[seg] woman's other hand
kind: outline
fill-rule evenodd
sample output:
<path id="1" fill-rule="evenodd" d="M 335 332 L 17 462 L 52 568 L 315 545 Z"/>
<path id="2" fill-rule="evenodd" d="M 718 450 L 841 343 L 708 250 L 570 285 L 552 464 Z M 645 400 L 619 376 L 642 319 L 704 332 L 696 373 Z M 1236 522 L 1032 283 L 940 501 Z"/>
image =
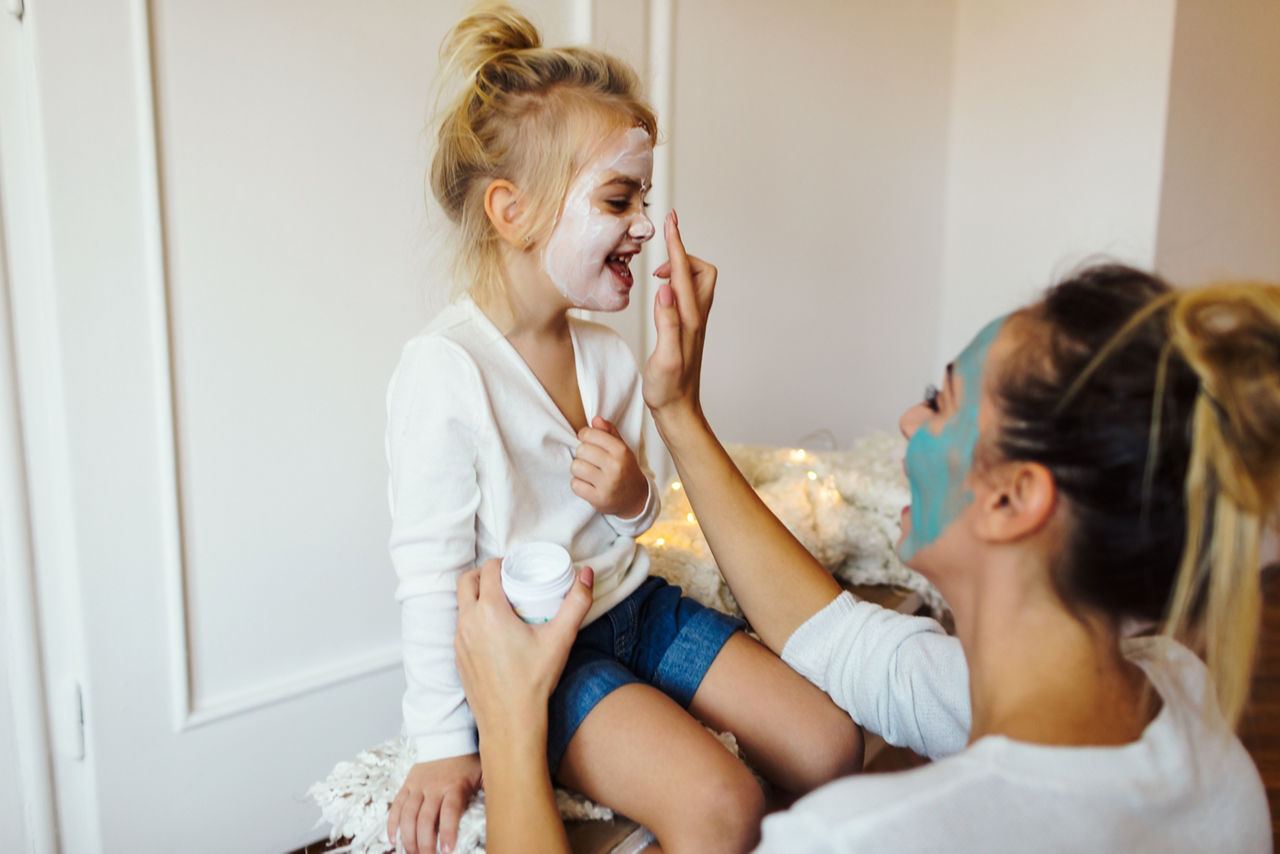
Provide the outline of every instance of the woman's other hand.
<path id="1" fill-rule="evenodd" d="M 451 851 L 456 842 L 460 818 L 481 783 L 481 762 L 477 753 L 414 764 L 389 810 L 387 827 L 389 839 L 394 846 L 398 832 L 407 854 L 436 854 L 438 837 L 441 851 Z"/>
<path id="2" fill-rule="evenodd" d="M 654 271 L 655 276 L 669 280 L 659 288 L 655 298 L 654 317 L 657 338 L 653 352 L 646 363 L 643 374 L 644 399 L 657 419 L 669 412 L 684 410 L 688 414 L 700 415 L 699 382 L 706 321 L 711 307 L 717 274 L 714 266 L 686 253 L 679 232 L 677 217 L 673 209 L 664 222 L 664 235 L 668 251 L 668 260 Z"/>
<path id="3" fill-rule="evenodd" d="M 552 621 L 534 626 L 517 617 L 503 591 L 500 577 L 501 561 L 493 559 L 460 577 L 457 588 L 459 612 L 455 641 L 455 657 L 464 691 L 477 722 L 482 745 L 486 739 L 500 738 L 512 726 L 545 733 L 547 701 L 561 674 L 576 634 L 592 603 L 593 571 L 584 566 Z"/>

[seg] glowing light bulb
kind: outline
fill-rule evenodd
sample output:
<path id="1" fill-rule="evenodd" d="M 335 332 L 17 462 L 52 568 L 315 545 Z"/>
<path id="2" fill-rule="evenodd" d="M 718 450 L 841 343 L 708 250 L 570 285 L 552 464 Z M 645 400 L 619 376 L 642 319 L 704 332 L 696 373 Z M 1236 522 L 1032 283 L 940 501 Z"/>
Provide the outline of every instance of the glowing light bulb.
<path id="1" fill-rule="evenodd" d="M 665 539 L 660 537 L 655 540 L 655 546 L 663 546 L 665 543 Z"/>
<path id="2" fill-rule="evenodd" d="M 794 461 L 801 461 L 805 459 L 806 453 L 804 449 L 795 449 L 790 452 L 790 458 Z"/>
<path id="3" fill-rule="evenodd" d="M 817 478 L 816 472 L 811 470 L 807 472 L 807 476 L 809 480 L 816 480 Z"/>
<path id="4" fill-rule="evenodd" d="M 687 521 L 692 524 L 696 522 L 695 515 L 691 512 L 686 515 Z"/>
<path id="5" fill-rule="evenodd" d="M 674 481 L 671 485 L 671 489 L 674 491 L 680 491 L 682 487 L 681 481 Z"/>

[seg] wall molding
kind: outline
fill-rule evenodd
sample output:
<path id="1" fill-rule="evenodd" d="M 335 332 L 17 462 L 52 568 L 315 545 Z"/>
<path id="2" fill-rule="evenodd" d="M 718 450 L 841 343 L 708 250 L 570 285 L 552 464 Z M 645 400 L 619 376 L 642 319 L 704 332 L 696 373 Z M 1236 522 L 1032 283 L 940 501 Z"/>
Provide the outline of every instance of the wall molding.
<path id="1" fill-rule="evenodd" d="M 398 643 L 365 654 L 308 669 L 270 684 L 231 692 L 193 702 L 180 727 L 180 731 L 186 731 L 301 697 L 354 681 L 374 677 L 399 668 L 402 661 L 402 652 Z"/>
<path id="2" fill-rule="evenodd" d="M 400 646 L 385 647 L 334 662 L 320 664 L 279 679 L 267 686 L 256 686 L 208 697 L 198 697 L 193 686 L 188 551 L 184 525 L 179 417 L 174 359 L 174 332 L 172 306 L 172 278 L 165 221 L 165 186 L 161 154 L 164 142 L 159 120 L 154 19 L 154 0 L 131 0 L 138 49 L 135 55 L 135 88 L 141 108 L 139 112 L 144 209 L 143 214 L 149 300 L 148 327 L 155 359 L 153 381 L 157 394 L 153 416 L 157 434 L 165 439 L 157 444 L 158 470 L 166 474 L 157 485 L 162 519 L 164 596 L 168 627 L 171 725 L 174 732 L 182 732 L 359 679 L 378 675 L 400 664 Z"/>

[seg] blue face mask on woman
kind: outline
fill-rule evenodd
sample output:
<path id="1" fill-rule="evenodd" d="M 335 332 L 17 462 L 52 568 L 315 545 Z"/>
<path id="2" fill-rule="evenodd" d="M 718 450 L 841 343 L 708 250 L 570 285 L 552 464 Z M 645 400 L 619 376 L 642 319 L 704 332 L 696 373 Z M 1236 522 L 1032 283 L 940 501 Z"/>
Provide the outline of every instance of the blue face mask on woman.
<path id="1" fill-rule="evenodd" d="M 951 366 L 951 381 L 957 404 L 950 417 L 935 434 L 926 423 L 920 426 L 911 437 L 906 452 L 905 467 L 911 491 L 911 529 L 897 550 L 902 561 L 910 561 L 920 549 L 932 544 L 973 499 L 973 492 L 964 486 L 972 467 L 975 447 L 979 436 L 978 417 L 983 371 L 988 353 L 1006 318 L 1001 316 L 984 327 Z"/>

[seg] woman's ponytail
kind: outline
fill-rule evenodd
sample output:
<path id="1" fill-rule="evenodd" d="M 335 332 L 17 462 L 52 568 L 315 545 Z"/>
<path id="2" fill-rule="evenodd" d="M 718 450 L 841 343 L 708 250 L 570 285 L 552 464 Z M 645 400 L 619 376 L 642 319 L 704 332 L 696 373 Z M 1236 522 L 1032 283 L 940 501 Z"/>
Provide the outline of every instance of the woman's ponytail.
<path id="1" fill-rule="evenodd" d="M 1191 450 L 1186 483 L 1187 521 L 1186 540 L 1165 630 L 1176 637 L 1187 636 L 1190 627 L 1197 624 L 1224 716 L 1234 725 L 1247 697 L 1260 616 L 1260 543 L 1264 526 L 1275 522 L 1280 483 L 1280 287 L 1257 284 L 1232 284 L 1182 291 L 1173 296 L 1169 320 L 1169 344 L 1194 371 L 1201 384 L 1191 421 Z"/>

